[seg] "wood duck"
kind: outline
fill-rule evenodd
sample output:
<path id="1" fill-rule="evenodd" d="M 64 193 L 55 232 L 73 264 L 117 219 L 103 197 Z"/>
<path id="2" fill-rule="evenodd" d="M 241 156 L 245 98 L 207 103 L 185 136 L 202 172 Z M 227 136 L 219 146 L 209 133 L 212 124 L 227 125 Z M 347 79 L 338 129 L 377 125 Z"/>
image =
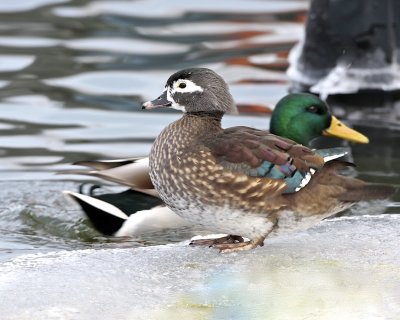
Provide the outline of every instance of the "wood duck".
<path id="1" fill-rule="evenodd" d="M 162 94 L 156 99 L 143 104 L 143 109 L 172 108 L 185 112 L 183 117 L 167 126 L 159 135 L 153 145 L 149 156 L 150 176 L 153 184 L 160 197 L 170 209 L 187 221 L 211 231 L 248 238 L 248 241 L 219 242 L 213 245 L 222 252 L 231 252 L 252 249 L 263 244 L 266 237 L 309 227 L 323 219 L 347 208 L 358 201 L 385 198 L 395 190 L 390 186 L 366 183 L 360 180 L 339 175 L 337 171 L 352 164 L 335 159 L 344 155 L 341 149 L 314 151 L 289 139 L 274 135 L 268 132 L 247 127 L 234 127 L 225 129 L 221 128 L 221 120 L 224 114 L 233 108 L 234 103 L 226 82 L 212 70 L 204 68 L 191 68 L 174 73 L 168 80 Z"/>

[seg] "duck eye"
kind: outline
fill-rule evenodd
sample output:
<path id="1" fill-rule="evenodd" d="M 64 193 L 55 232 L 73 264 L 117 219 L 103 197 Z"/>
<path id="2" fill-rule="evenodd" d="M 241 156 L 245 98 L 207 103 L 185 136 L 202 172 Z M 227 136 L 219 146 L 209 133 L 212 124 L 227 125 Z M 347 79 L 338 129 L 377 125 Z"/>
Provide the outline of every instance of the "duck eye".
<path id="1" fill-rule="evenodd" d="M 319 114 L 320 113 L 320 109 L 317 107 L 313 105 L 311 107 L 310 105 L 307 109 L 308 112 L 315 113 Z"/>
<path id="2" fill-rule="evenodd" d="M 186 88 L 186 83 L 182 82 L 177 86 L 180 86 L 178 87 L 182 89 Z"/>

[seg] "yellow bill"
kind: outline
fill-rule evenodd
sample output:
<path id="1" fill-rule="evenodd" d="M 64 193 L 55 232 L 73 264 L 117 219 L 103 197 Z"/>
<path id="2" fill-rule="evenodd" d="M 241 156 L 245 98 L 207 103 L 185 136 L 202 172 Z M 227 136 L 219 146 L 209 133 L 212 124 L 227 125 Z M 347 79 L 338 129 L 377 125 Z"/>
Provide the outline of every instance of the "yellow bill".
<path id="1" fill-rule="evenodd" d="M 328 136 L 335 137 L 348 140 L 354 142 L 361 143 L 365 143 L 363 144 L 369 143 L 369 139 L 364 135 L 355 130 L 350 128 L 336 118 L 336 117 L 332 116 L 331 124 L 330 127 L 324 130 L 323 133 L 324 136 Z"/>

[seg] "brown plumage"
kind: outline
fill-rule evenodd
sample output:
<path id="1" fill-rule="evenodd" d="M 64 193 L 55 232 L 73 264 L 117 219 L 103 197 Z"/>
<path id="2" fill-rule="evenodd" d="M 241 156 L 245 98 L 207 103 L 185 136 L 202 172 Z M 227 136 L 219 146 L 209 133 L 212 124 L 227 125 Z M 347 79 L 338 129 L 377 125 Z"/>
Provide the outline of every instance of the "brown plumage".
<path id="1" fill-rule="evenodd" d="M 224 111 L 228 111 L 233 102 L 225 83 L 218 75 L 207 69 L 187 69 L 179 72 L 171 76 L 162 95 L 155 100 L 144 104 L 144 108 L 175 107 L 185 112 L 183 117 L 166 127 L 157 138 L 150 154 L 150 173 L 151 179 L 162 200 L 176 213 L 186 219 L 209 230 L 248 237 L 251 241 L 234 243 L 220 243 L 215 246 L 225 252 L 249 249 L 263 244 L 263 240 L 269 235 L 309 227 L 324 218 L 340 211 L 361 200 L 378 199 L 385 197 L 393 191 L 392 187 L 371 185 L 359 180 L 338 175 L 336 171 L 349 164 L 335 160 L 325 163 L 324 158 L 315 152 L 288 139 L 279 137 L 263 131 L 246 127 L 238 127 L 226 129 L 221 129 L 221 121 Z M 220 102 L 220 97 L 224 97 L 224 101 Z"/>

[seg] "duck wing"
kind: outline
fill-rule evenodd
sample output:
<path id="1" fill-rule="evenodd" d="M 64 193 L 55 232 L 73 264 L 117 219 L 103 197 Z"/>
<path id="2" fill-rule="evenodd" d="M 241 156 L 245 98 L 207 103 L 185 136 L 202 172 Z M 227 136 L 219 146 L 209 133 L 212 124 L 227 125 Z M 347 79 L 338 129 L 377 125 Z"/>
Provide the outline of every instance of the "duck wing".
<path id="1" fill-rule="evenodd" d="M 298 191 L 308 183 L 314 173 L 322 168 L 325 162 L 324 157 L 308 148 L 289 139 L 274 135 L 266 131 L 245 127 L 234 127 L 225 130 L 214 136 L 206 139 L 205 144 L 215 158 L 217 163 L 223 166 L 226 170 L 243 173 L 248 176 L 271 179 L 286 185 L 284 193 L 289 193 Z"/>

